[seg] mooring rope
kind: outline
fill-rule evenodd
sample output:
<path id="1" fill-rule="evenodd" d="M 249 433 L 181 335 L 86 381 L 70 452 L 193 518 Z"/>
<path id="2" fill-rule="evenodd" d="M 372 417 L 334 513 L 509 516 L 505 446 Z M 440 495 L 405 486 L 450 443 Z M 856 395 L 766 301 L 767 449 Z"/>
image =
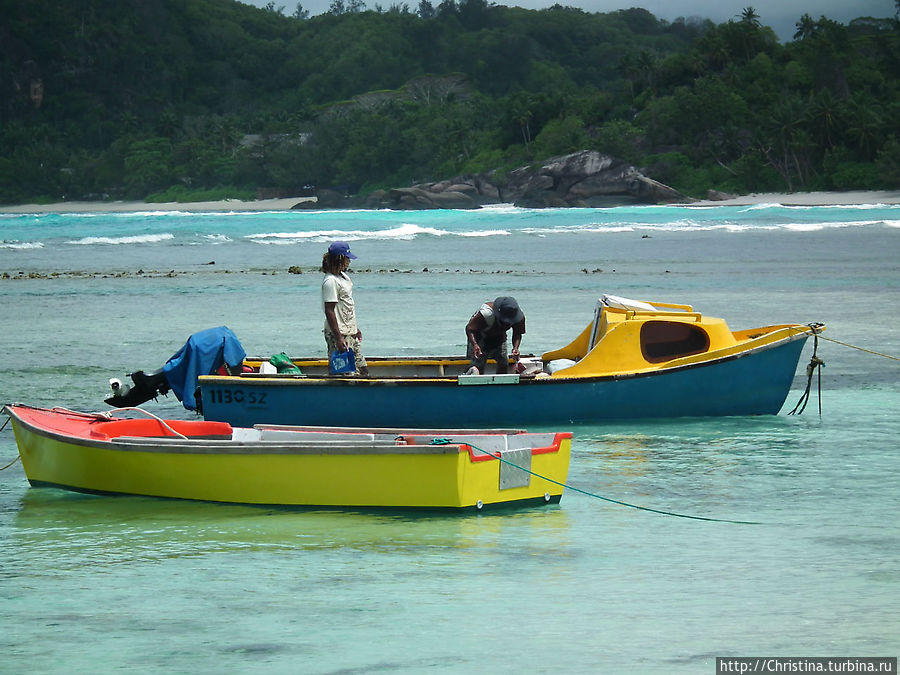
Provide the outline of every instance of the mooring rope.
<path id="1" fill-rule="evenodd" d="M 813 330 L 814 342 L 814 347 L 810 362 L 807 366 L 807 384 L 804 392 L 793 409 L 787 415 L 799 415 L 803 413 L 809 400 L 812 380 L 814 373 L 818 370 L 818 408 L 819 416 L 822 417 L 821 392 L 821 371 L 824 366 L 824 361 L 817 356 L 819 334 L 811 324 L 810 326 Z"/>
<path id="2" fill-rule="evenodd" d="M 112 421 L 114 413 L 124 411 L 132 411 L 141 413 L 159 422 L 163 427 L 167 429 L 175 435 L 183 439 L 188 439 L 188 437 L 172 428 L 167 421 L 150 412 L 139 407 L 124 407 L 118 408 L 114 411 L 90 413 L 85 413 L 60 407 L 54 407 L 53 410 L 78 415 L 95 417 L 99 419 L 108 419 Z"/>
<path id="3" fill-rule="evenodd" d="M 570 490 L 604 501 L 627 507 L 659 514 L 700 521 L 755 525 L 763 523 L 755 521 L 747 521 L 722 519 L 684 514 L 637 505 L 607 497 L 578 488 L 566 483 L 560 482 L 532 471 L 502 457 L 500 453 L 493 453 L 466 442 L 460 442 L 470 447 L 537 478 Z M 450 444 L 455 442 L 446 438 L 432 439 L 431 444 Z"/>
<path id="4" fill-rule="evenodd" d="M 821 335 L 820 327 L 823 325 L 819 323 L 806 324 L 810 328 L 812 328 L 813 334 L 818 336 L 823 340 L 871 354 L 895 361 L 900 361 L 900 357 L 890 355 L 848 343 Z M 789 329 L 799 332 L 807 332 L 806 327 L 801 328 L 790 326 Z"/>
<path id="5" fill-rule="evenodd" d="M 825 340 L 836 344 L 895 361 L 900 361 L 898 357 L 848 343 L 821 335 L 823 324 L 819 323 L 811 323 L 802 328 L 793 326 L 788 327 L 797 332 L 811 332 L 814 338 L 814 348 L 810 362 L 807 366 L 807 384 L 805 390 L 795 406 L 787 415 L 801 415 L 809 402 L 813 375 L 818 371 L 817 385 L 818 407 L 819 416 L 822 416 L 822 401 L 821 397 L 822 375 L 822 369 L 825 365 L 824 361 L 817 356 L 818 343 L 819 339 Z"/>
<path id="6" fill-rule="evenodd" d="M 86 412 L 78 411 L 59 406 L 50 409 L 54 412 L 60 412 L 75 416 L 92 418 L 96 420 L 115 420 L 114 414 L 121 411 L 132 411 L 141 413 L 156 420 L 173 434 L 183 439 L 189 438 L 172 428 L 167 421 L 148 411 L 138 407 L 124 407 L 118 408 L 112 411 L 94 412 Z M 30 408 L 43 409 L 18 403 L 12 405 Z"/>
<path id="7" fill-rule="evenodd" d="M 0 471 L 5 470 L 9 468 L 18 461 L 19 461 L 20 457 L 18 454 L 14 459 L 0 469 Z M 0 425 L 0 432 L 6 427 L 10 420 L 8 416 L 1 427 Z"/>
<path id="8" fill-rule="evenodd" d="M 13 460 L 1 468 L 0 467 L 0 471 L 5 470 L 9 468 L 18 461 L 20 460 L 20 456 L 17 455 Z"/>

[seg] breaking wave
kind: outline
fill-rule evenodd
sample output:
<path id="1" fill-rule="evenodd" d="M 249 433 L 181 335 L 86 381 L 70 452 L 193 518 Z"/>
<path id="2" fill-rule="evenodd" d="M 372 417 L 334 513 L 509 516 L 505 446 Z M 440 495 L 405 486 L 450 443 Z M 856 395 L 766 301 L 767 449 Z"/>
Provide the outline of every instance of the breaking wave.
<path id="1" fill-rule="evenodd" d="M 108 245 L 139 244 L 151 244 L 174 239 L 174 235 L 170 233 L 160 233 L 162 234 L 138 235 L 129 235 L 117 237 L 90 236 L 75 240 L 70 240 L 65 243 L 75 245 L 95 245 L 99 244 Z"/>

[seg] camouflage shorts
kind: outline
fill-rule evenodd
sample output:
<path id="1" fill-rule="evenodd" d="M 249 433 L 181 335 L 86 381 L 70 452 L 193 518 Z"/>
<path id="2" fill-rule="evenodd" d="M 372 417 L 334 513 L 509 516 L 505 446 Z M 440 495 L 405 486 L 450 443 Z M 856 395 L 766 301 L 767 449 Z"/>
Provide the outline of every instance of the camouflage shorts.
<path id="1" fill-rule="evenodd" d="M 467 348 L 467 357 L 471 366 L 476 366 L 481 374 L 486 374 L 486 363 L 489 358 L 494 359 L 497 364 L 497 373 L 502 374 L 508 372 L 508 357 L 507 342 L 505 341 L 499 345 L 489 345 L 479 342 L 479 345 L 482 349 L 482 357 L 475 359 L 473 345 L 468 341 Z"/>

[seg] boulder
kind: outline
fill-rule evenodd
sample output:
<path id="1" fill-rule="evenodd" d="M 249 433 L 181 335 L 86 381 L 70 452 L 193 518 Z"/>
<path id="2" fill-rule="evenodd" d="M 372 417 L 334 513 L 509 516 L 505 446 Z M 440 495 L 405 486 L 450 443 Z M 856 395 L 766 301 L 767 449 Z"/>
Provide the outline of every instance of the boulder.
<path id="1" fill-rule="evenodd" d="M 481 206 L 473 199 L 471 195 L 460 191 L 450 190 L 437 193 L 432 193 L 429 195 L 436 208 L 453 209 L 477 209 Z"/>
<path id="2" fill-rule="evenodd" d="M 365 205 L 369 208 L 387 208 L 397 210 L 437 209 L 476 209 L 481 207 L 470 195 L 457 191 L 448 190 L 436 191 L 419 186 L 406 188 L 396 188 L 386 191 L 377 191 L 370 194 L 365 201 Z"/>
<path id="3" fill-rule="evenodd" d="M 291 208 L 291 210 L 311 210 L 320 209 L 324 207 L 315 200 L 306 200 L 294 204 Z"/>
<path id="4" fill-rule="evenodd" d="M 733 194 L 711 189 L 707 191 L 707 200 L 712 201 L 724 201 L 728 200 L 735 199 L 735 195 Z"/>
<path id="5" fill-rule="evenodd" d="M 500 203 L 500 190 L 492 181 L 485 177 L 475 177 L 473 181 L 482 204 L 483 203 Z"/>
<path id="6" fill-rule="evenodd" d="M 623 203 L 666 203 L 691 201 L 670 187 L 646 177 L 630 164 L 595 151 L 583 151 L 568 155 L 549 159 L 538 165 L 517 169 L 509 174 L 507 184 L 500 190 L 504 200 L 519 206 L 539 207 L 610 204 L 613 196 Z"/>
<path id="7" fill-rule="evenodd" d="M 373 192 L 365 200 L 366 208 L 417 209 L 473 209 L 485 204 L 509 203 L 528 208 L 605 206 L 627 203 L 642 203 L 649 204 L 693 201 L 675 190 L 644 175 L 631 164 L 596 151 L 582 151 L 513 170 L 500 179 L 495 172 L 457 177 L 435 182 L 418 184 L 412 187 Z"/>

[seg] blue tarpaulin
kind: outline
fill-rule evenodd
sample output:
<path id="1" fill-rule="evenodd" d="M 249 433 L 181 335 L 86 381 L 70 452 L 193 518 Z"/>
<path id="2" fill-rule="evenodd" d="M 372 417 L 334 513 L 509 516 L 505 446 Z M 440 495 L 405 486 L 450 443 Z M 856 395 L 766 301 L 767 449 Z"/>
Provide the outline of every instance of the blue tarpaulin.
<path id="1" fill-rule="evenodd" d="M 211 374 L 224 363 L 231 367 L 239 367 L 247 354 L 236 336 L 228 327 L 221 327 L 207 329 L 191 335 L 183 347 L 167 361 L 163 368 L 169 386 L 187 410 L 197 410 L 195 395 L 199 376 Z"/>

